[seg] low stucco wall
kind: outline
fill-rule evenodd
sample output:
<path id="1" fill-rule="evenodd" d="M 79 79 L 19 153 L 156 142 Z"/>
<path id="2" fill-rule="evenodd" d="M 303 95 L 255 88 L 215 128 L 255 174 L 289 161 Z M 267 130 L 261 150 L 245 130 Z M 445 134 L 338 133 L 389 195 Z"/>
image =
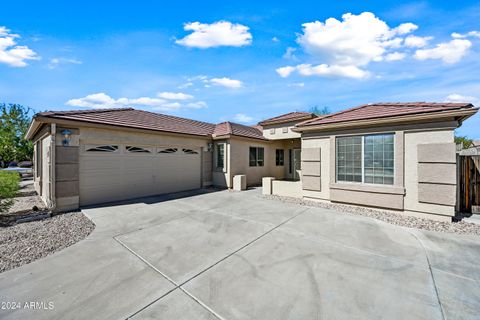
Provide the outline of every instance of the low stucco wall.
<path id="1" fill-rule="evenodd" d="M 298 198 L 302 198 L 302 182 L 300 181 L 291 181 L 277 180 L 273 180 L 272 183 L 272 194 L 275 195 L 289 197 Z"/>

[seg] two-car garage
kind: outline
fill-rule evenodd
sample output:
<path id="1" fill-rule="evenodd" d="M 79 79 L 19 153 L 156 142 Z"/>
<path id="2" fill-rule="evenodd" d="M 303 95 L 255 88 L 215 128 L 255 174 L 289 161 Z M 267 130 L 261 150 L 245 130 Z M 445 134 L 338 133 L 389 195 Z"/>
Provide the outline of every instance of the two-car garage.
<path id="1" fill-rule="evenodd" d="M 215 125 L 205 122 L 129 108 L 112 109 L 81 110 L 65 111 L 50 111 L 37 114 L 31 124 L 27 137 L 35 142 L 36 163 L 44 163 L 43 171 L 36 169 L 34 180 L 36 190 L 40 192 L 42 181 L 46 190 L 44 202 L 56 211 L 65 211 L 74 210 L 80 207 L 133 199 L 144 197 L 198 189 L 212 184 L 212 163 L 213 151 L 211 143 Z M 38 146 L 43 142 L 49 149 L 44 151 Z"/>
<path id="2" fill-rule="evenodd" d="M 99 203 L 114 201 L 201 188 L 201 149 L 184 146 L 151 146 L 128 144 L 121 144 L 113 142 L 108 144 L 80 144 L 80 151 L 79 171 L 80 175 L 79 184 L 79 201 L 81 206 Z"/>

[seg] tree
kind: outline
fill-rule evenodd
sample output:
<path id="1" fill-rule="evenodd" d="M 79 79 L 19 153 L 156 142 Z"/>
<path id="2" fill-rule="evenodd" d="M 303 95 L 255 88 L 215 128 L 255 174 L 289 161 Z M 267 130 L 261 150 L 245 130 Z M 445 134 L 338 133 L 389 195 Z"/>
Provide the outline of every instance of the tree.
<path id="1" fill-rule="evenodd" d="M 14 161 L 32 160 L 33 154 L 33 146 L 32 142 L 25 140 L 24 137 L 28 129 L 30 123 L 33 110 L 18 104 L 3 104 L 0 104 L 0 159 L 6 163 Z"/>
<path id="2" fill-rule="evenodd" d="M 314 113 L 314 114 L 319 116 L 322 115 L 326 115 L 331 113 L 330 108 L 325 106 L 326 107 L 321 108 L 317 105 L 313 106 L 309 109 L 309 112 Z"/>
<path id="3" fill-rule="evenodd" d="M 463 149 L 467 149 L 471 147 L 473 145 L 473 141 L 467 137 L 465 136 L 455 136 L 454 140 L 457 145 L 462 143 Z"/>

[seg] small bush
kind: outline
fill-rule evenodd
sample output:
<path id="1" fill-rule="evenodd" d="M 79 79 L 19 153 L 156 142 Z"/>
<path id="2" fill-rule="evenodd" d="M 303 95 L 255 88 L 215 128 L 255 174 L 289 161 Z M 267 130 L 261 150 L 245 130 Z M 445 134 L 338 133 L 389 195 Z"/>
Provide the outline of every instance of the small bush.
<path id="1" fill-rule="evenodd" d="M 13 199 L 16 195 L 19 188 L 19 184 L 20 178 L 17 172 L 10 172 L 0 171 L 0 213 L 6 213 L 10 209 L 13 204 L 14 200 Z"/>

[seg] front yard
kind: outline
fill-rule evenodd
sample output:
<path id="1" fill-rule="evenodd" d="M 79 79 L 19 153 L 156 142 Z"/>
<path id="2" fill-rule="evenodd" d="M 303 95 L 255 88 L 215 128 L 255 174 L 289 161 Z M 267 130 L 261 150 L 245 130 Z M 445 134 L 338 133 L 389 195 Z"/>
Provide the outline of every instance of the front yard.
<path id="1" fill-rule="evenodd" d="M 45 301 L 54 303 L 52 310 L 0 310 L 1 319 L 97 318 L 99 314 L 104 319 L 297 319 L 377 319 L 403 319 L 407 317 L 417 319 L 475 319 L 480 309 L 479 275 L 480 239 L 476 236 L 434 232 L 401 227 L 363 216 L 342 214 L 338 211 L 265 199 L 257 189 L 240 192 L 223 191 L 188 195 L 176 199 L 170 196 L 153 197 L 101 207 L 85 209 L 84 213 L 95 222 L 96 228 L 87 239 L 54 254 L 19 268 L 0 274 L 0 286 L 3 296 L 16 301 Z"/>

